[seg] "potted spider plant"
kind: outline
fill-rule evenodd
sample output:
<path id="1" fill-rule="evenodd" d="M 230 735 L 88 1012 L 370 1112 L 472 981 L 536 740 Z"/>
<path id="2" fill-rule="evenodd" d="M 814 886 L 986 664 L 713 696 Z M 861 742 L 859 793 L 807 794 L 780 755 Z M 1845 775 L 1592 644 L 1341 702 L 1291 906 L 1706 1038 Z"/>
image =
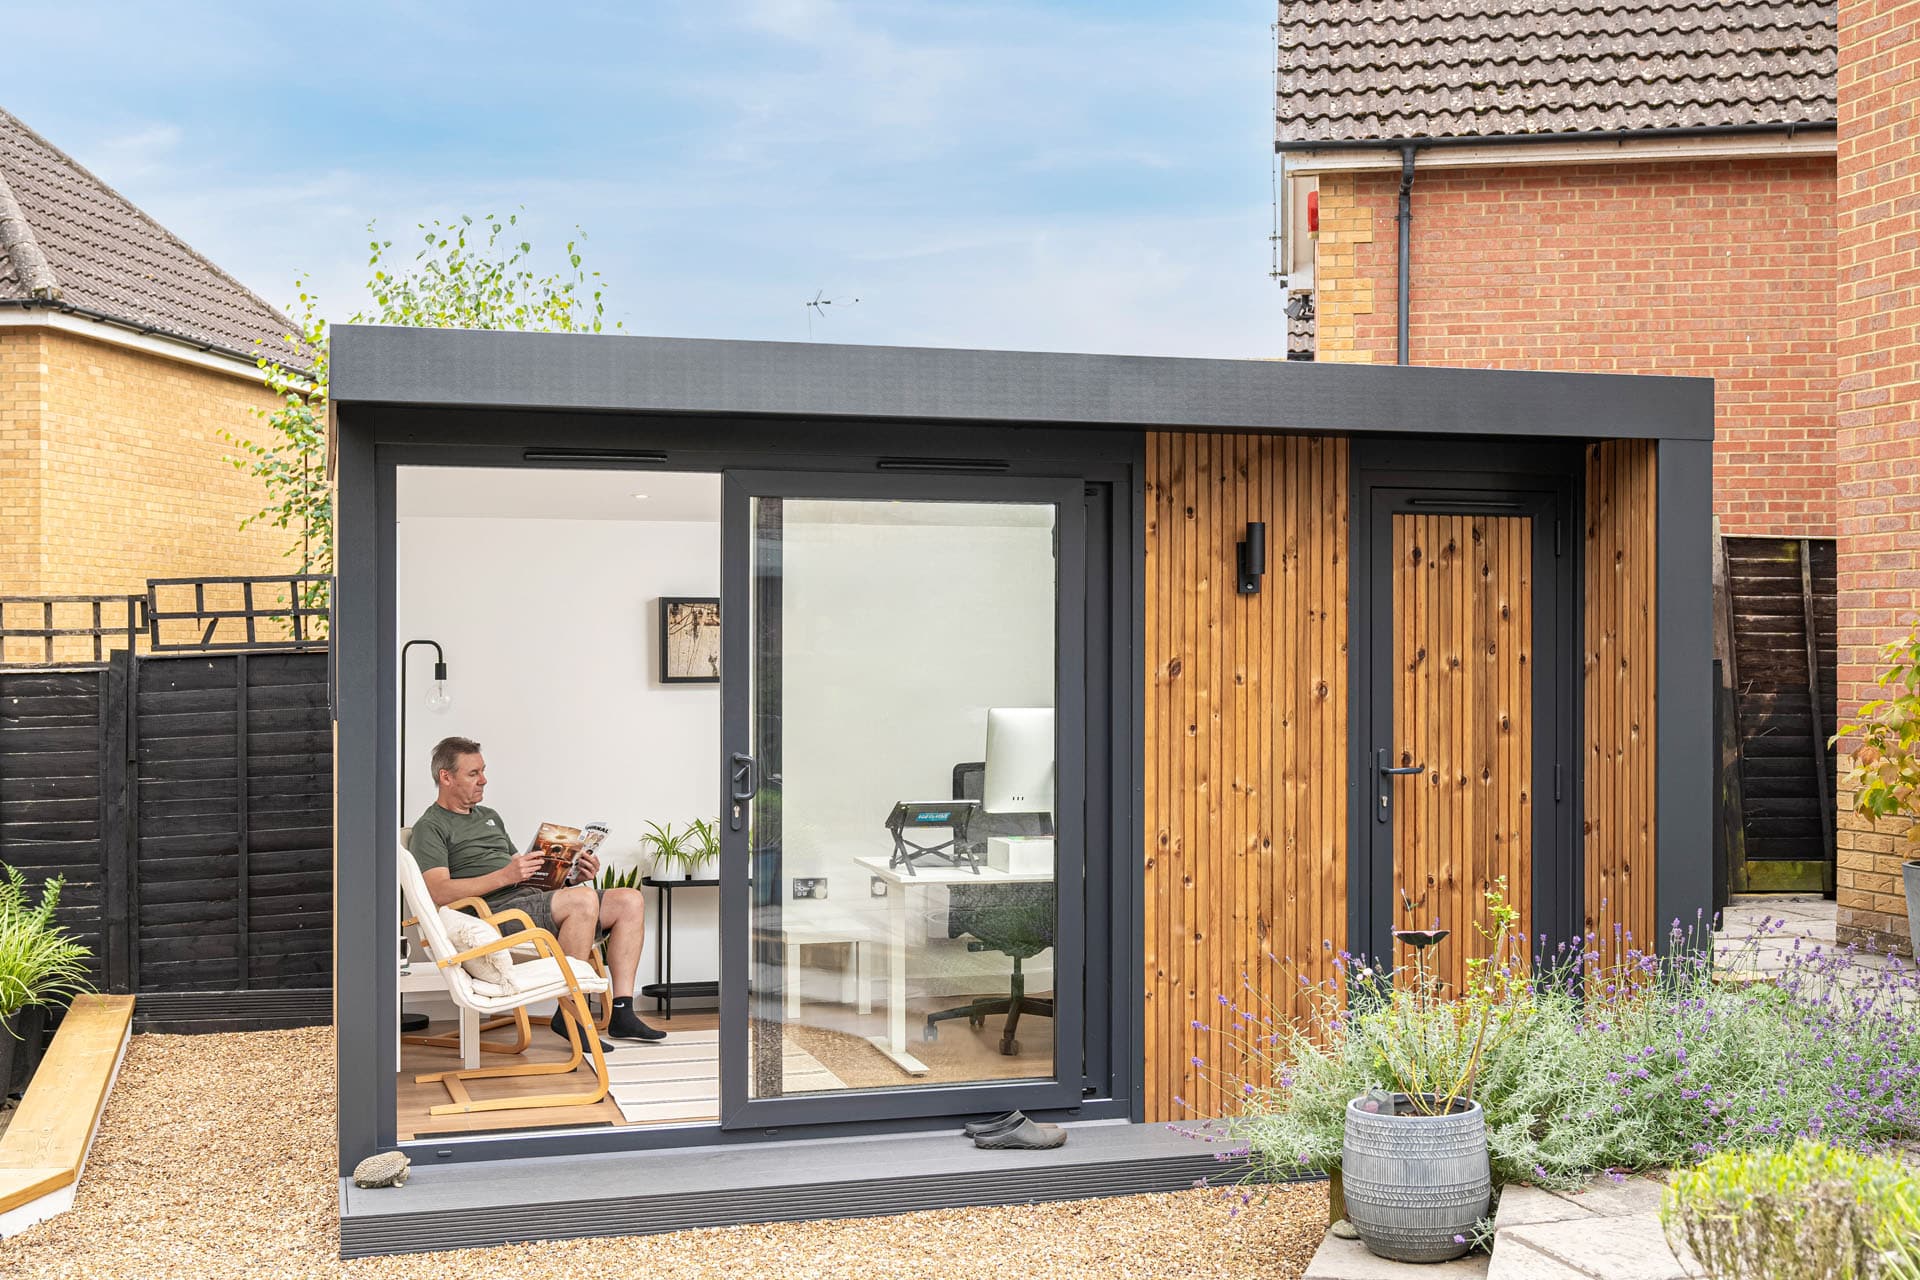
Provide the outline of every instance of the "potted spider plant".
<path id="1" fill-rule="evenodd" d="M 648 821 L 639 840 L 640 848 L 651 857 L 651 876 L 656 879 L 693 878 L 693 868 L 688 855 L 694 837 L 691 828 L 676 831 L 672 822 L 661 823 Z"/>
<path id="2" fill-rule="evenodd" d="M 711 876 L 717 864 L 720 853 L 720 838 L 717 818 L 713 820 L 694 819 L 688 827 L 689 840 L 686 855 L 689 879 L 697 874 Z"/>
<path id="3" fill-rule="evenodd" d="M 24 1067 L 23 1076 L 30 1076 L 38 1061 L 38 1050 L 49 1006 L 91 987 L 86 973 L 90 949 L 72 940 L 54 920 L 64 880 L 58 876 L 43 884 L 38 905 L 28 906 L 25 874 L 15 867 L 4 867 L 5 876 L 0 881 L 0 1100 L 10 1093 L 17 1061 Z"/>

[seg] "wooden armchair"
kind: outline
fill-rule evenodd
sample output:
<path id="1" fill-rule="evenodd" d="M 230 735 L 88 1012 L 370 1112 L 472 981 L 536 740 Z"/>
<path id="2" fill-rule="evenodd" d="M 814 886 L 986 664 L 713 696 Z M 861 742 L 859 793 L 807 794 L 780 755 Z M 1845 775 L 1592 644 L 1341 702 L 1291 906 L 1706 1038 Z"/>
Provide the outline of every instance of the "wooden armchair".
<path id="1" fill-rule="evenodd" d="M 595 1104 L 607 1096 L 610 1081 L 598 1035 L 587 1032 L 583 1049 L 581 1027 L 593 1025 L 586 994 L 606 994 L 608 981 L 588 965 L 565 956 L 551 932 L 535 928 L 523 912 L 498 912 L 495 921 L 517 920 L 523 930 L 463 951 L 456 950 L 414 859 L 403 848 L 396 859 L 404 909 L 412 915 L 430 959 L 442 973 L 454 1003 L 485 1018 L 516 1017 L 523 1042 L 527 1037 L 526 1005 L 557 998 L 575 1014 L 567 1024 L 572 1051 L 568 1061 L 471 1068 L 415 1076 L 417 1083 L 443 1083 L 452 1101 L 428 1109 L 434 1115 Z M 475 1100 L 465 1086 L 470 1080 L 572 1073 L 589 1053 L 595 1070 L 595 1088 L 585 1091 Z M 512 963 L 512 989 L 484 990 L 464 968 L 465 961 L 494 953 L 523 954 L 530 947 L 535 958 Z"/>
<path id="2" fill-rule="evenodd" d="M 476 1067 L 481 1052 L 516 1054 L 524 1052 L 531 1042 L 530 1026 L 523 1008 L 510 1014 L 482 1020 L 463 1015 L 459 1031 L 433 1034 L 407 1034 L 400 1037 L 403 1043 L 428 1047 L 460 1049 L 466 1067 Z M 469 897 L 447 904 L 456 909 L 469 909 L 480 918 L 498 927 L 500 922 L 483 898 Z M 611 995 L 602 993 L 599 998 L 595 1026 L 604 1033 L 610 1022 L 612 1009 Z M 603 944 L 597 939 L 589 954 L 589 962 L 599 977 L 607 978 Z M 516 959 L 534 959 L 538 952 L 530 942 L 516 938 L 513 953 Z M 510 1026 L 517 1028 L 512 1042 L 484 1040 L 484 1033 Z M 400 828 L 400 844 L 403 857 L 410 852 L 411 826 Z M 409 916 L 401 922 L 404 929 L 417 929 L 418 920 L 409 907 Z M 518 916 L 530 926 L 523 913 L 513 912 L 507 917 Z"/>

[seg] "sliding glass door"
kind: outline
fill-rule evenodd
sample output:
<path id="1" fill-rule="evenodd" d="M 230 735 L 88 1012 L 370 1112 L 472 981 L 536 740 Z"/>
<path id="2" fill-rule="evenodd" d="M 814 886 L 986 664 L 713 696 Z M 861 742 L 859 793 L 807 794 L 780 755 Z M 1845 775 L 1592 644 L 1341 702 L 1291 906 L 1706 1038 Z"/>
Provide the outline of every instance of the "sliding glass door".
<path id="1" fill-rule="evenodd" d="M 1077 1104 L 1083 1077 L 1085 506 L 1080 482 L 920 475 L 730 472 L 725 480 L 723 628 L 722 1121 L 731 1127 L 948 1114 Z"/>

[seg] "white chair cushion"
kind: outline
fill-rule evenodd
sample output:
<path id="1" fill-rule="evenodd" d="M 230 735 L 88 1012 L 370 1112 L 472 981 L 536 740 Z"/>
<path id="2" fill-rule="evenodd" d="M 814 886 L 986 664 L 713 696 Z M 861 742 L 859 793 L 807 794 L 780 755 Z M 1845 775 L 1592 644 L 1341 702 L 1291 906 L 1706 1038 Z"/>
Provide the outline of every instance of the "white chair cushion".
<path id="1" fill-rule="evenodd" d="M 543 957 L 538 959 L 510 965 L 504 981 L 474 978 L 471 983 L 476 994 L 494 998 L 515 997 L 517 1003 L 564 993 L 568 988 L 555 960 Z M 566 956 L 580 990 L 590 994 L 604 992 L 607 988 L 607 980 L 595 972 L 587 962 Z"/>
<path id="2" fill-rule="evenodd" d="M 485 921 L 449 907 L 440 907 L 438 913 L 444 930 L 458 954 L 497 940 L 501 937 L 499 930 Z M 461 966 L 472 980 L 491 984 L 496 987 L 508 987 L 512 984 L 511 971 L 515 967 L 505 950 L 464 960 Z"/>

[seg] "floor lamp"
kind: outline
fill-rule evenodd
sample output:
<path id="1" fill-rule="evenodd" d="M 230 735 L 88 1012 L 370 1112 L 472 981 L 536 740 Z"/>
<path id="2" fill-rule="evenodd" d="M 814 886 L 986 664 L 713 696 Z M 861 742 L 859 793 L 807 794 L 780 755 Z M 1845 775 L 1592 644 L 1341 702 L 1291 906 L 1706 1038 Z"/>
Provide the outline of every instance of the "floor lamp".
<path id="1" fill-rule="evenodd" d="M 431 645 L 435 654 L 433 678 L 435 682 L 434 691 L 427 700 L 428 710 L 436 714 L 444 712 L 451 703 L 446 688 L 447 668 L 442 649 L 436 640 L 419 639 L 406 642 L 401 650 L 399 719 L 400 731 L 399 755 L 400 769 L 399 806 L 403 825 L 410 811 L 406 803 L 406 782 L 411 773 L 411 763 L 406 750 L 408 709 L 407 688 L 407 656 L 411 648 L 417 645 Z M 424 1030 L 429 1021 L 425 1015 L 405 1013 L 403 995 L 400 999 L 400 1020 L 402 1033 Z"/>

